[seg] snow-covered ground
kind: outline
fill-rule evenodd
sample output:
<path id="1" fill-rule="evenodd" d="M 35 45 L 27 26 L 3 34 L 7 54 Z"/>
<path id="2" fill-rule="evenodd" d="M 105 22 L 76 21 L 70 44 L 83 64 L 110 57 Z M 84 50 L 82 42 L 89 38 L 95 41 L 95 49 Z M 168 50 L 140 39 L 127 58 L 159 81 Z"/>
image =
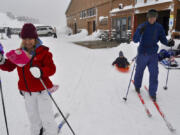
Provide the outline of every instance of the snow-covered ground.
<path id="1" fill-rule="evenodd" d="M 133 86 L 131 86 L 127 102 L 125 103 L 122 98 L 125 96 L 131 73 L 131 72 L 123 74 L 119 72 L 111 65 L 113 61 L 118 55 L 119 51 L 122 50 L 127 58 L 130 60 L 136 55 L 136 51 L 137 45 L 133 44 L 123 44 L 118 47 L 109 49 L 101 49 L 93 50 L 74 45 L 71 41 L 70 37 L 67 39 L 59 35 L 60 39 L 46 38 L 41 38 L 45 45 L 49 46 L 51 51 L 53 52 L 54 60 L 57 67 L 57 73 L 51 78 L 55 84 L 59 84 L 60 86 L 59 90 L 53 94 L 53 96 L 64 113 L 68 112 L 71 114 L 68 120 L 75 131 L 77 135 L 154 135 L 171 135 L 165 124 L 149 98 L 147 92 L 142 88 L 142 94 L 148 107 L 153 115 L 152 118 L 148 118 L 141 103 L 138 98 Z M 23 96 L 22 98 L 19 93 L 17 86 L 18 76 L 16 70 L 11 73 L 0 71 L 0 73 L 5 100 L 8 121 L 10 133 L 12 135 L 30 135 L 27 115 L 25 109 Z M 159 86 L 157 100 L 161 108 L 169 120 L 176 129 L 176 135 L 180 135 L 180 107 L 179 109 L 180 100 L 179 96 L 180 92 L 179 88 L 180 74 L 179 70 L 171 70 L 170 73 L 168 85 L 169 90 L 165 91 L 163 88 L 166 78 L 167 70 L 160 65 L 159 66 Z M 17 36 L 13 36 L 12 39 L 4 40 L 0 40 L 4 46 L 6 52 L 12 49 L 19 48 L 21 41 Z M 0 135 L 6 135 L 1 102 L 0 100 Z M 71 135 L 71 133 L 67 126 L 65 125 L 62 130 L 62 135 Z M 148 79 L 149 75 L 147 69 L 145 72 L 143 84 L 148 85 Z M 53 111 L 57 112 L 56 107 Z"/>

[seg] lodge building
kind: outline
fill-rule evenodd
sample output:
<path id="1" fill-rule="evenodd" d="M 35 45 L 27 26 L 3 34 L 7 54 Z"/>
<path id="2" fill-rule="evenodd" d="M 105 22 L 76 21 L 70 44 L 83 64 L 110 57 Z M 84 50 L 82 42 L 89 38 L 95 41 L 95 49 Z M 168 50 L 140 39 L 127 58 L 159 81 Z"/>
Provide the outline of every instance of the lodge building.
<path id="1" fill-rule="evenodd" d="M 159 13 L 158 22 L 162 24 L 165 30 L 166 34 L 170 33 L 171 35 L 175 37 L 180 38 L 180 0 L 71 0 L 71 1 L 66 11 L 67 25 L 69 27 L 72 29 L 74 34 L 76 34 L 77 33 L 79 29 L 87 29 L 88 33 L 91 34 L 95 31 L 99 29 L 112 31 L 114 29 L 118 30 L 120 33 L 121 37 L 123 37 L 127 35 L 127 30 L 131 30 L 133 36 L 133 34 L 139 24 L 143 23 L 146 19 L 146 15 L 149 9 L 156 9 Z"/>

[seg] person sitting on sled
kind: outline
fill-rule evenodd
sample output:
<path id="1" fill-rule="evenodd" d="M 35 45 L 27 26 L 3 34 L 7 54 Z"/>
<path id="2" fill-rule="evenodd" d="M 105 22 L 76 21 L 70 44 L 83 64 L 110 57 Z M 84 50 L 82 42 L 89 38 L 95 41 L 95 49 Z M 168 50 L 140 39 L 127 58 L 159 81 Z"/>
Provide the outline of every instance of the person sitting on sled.
<path id="1" fill-rule="evenodd" d="M 115 63 L 119 68 L 126 68 L 130 65 L 126 57 L 124 57 L 124 55 L 122 51 L 119 52 L 119 57 L 117 58 L 116 59 L 112 64 L 114 67 Z"/>
<path id="2" fill-rule="evenodd" d="M 169 50 L 161 49 L 159 53 L 158 52 L 158 57 L 159 61 L 162 61 L 163 59 L 173 57 L 178 57 L 176 56 L 180 55 L 180 50 Z"/>
<path id="3" fill-rule="evenodd" d="M 164 49 L 160 50 L 160 52 L 158 53 L 158 57 L 159 61 L 160 62 L 165 65 L 168 66 L 168 65 L 172 67 L 177 67 L 178 65 L 177 61 L 173 58 L 177 56 L 180 54 L 180 53 L 179 49 L 178 51 L 168 50 L 168 51 Z"/>

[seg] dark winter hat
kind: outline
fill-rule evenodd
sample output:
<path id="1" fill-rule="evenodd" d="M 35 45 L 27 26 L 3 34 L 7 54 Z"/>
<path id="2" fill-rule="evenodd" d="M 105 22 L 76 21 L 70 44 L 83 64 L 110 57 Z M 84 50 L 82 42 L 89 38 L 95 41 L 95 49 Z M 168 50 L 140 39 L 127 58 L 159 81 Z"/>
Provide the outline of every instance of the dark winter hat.
<path id="1" fill-rule="evenodd" d="M 157 10 L 153 9 L 150 9 L 147 14 L 147 18 L 155 17 L 158 18 L 158 14 Z"/>
<path id="2" fill-rule="evenodd" d="M 21 31 L 21 35 L 20 33 L 22 39 L 29 38 L 37 39 L 38 37 L 37 31 L 35 26 L 34 25 L 30 23 L 26 23 L 26 25 L 25 23 Z"/>
<path id="3" fill-rule="evenodd" d="M 120 57 L 123 57 L 124 56 L 122 51 L 120 51 L 119 54 Z"/>

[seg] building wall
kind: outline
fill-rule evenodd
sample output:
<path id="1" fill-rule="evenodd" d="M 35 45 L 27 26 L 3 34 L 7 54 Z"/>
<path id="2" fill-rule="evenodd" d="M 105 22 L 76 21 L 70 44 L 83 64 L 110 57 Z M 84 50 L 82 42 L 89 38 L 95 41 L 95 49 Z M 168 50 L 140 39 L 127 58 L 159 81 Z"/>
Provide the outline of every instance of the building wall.
<path id="1" fill-rule="evenodd" d="M 180 9 L 178 9 L 176 21 L 176 25 L 175 30 L 180 31 Z"/>
<path id="2" fill-rule="evenodd" d="M 88 9 L 92 7 L 96 7 L 97 6 L 111 1 L 109 0 L 72 0 L 72 2 L 66 12 L 67 17 L 68 16 L 71 15 L 75 13 L 77 13 L 83 10 Z"/>
<path id="3" fill-rule="evenodd" d="M 180 1 L 176 0 L 173 0 L 174 4 L 174 7 L 172 3 L 173 2 L 169 2 L 158 4 L 137 8 L 136 8 L 134 13 L 134 9 L 124 10 L 121 11 L 112 15 L 111 13 L 110 15 L 110 11 L 115 8 L 118 8 L 120 3 L 124 6 L 134 5 L 134 4 L 136 0 L 72 0 L 72 2 L 69 8 L 66 13 L 67 19 L 67 25 L 73 29 L 74 33 L 75 33 L 75 22 L 77 25 L 77 29 L 85 29 L 92 28 L 93 21 L 97 22 L 96 23 L 96 29 L 110 30 L 111 32 L 113 21 L 113 19 L 127 18 L 131 15 L 132 25 L 132 34 L 136 30 L 137 26 L 143 22 L 146 21 L 146 13 L 147 13 L 149 9 L 155 9 L 159 11 L 161 15 L 161 21 L 163 16 L 165 16 L 164 13 L 168 13 L 174 15 L 174 24 L 173 28 L 175 28 L 179 30 L 180 24 L 179 13 L 177 16 L 177 10 L 180 9 Z M 94 7 L 97 9 L 97 16 L 81 19 L 80 18 L 80 12 L 84 10 L 86 10 Z M 98 20 L 100 16 L 108 16 L 107 23 L 102 23 Z M 89 30 L 89 34 L 91 34 L 93 30 Z M 174 10 L 170 11 L 170 8 L 174 8 Z M 126 27 L 128 28 L 128 22 Z"/>
<path id="4" fill-rule="evenodd" d="M 174 28 L 175 32 L 173 32 L 172 37 L 176 38 L 174 37 L 180 38 L 180 1 L 178 0 L 174 0 L 174 25 L 173 30 Z"/>
<path id="5" fill-rule="evenodd" d="M 109 2 L 98 6 L 97 9 L 98 9 L 97 20 L 97 29 L 102 29 L 106 30 L 110 28 L 108 26 L 110 25 L 110 21 L 109 18 L 110 20 L 109 12 L 111 9 L 111 3 Z M 103 17 L 108 16 L 107 23 L 107 24 L 100 23 L 99 18 L 101 16 L 105 16 Z"/>
<path id="6" fill-rule="evenodd" d="M 74 3 L 73 2 L 71 7 L 73 8 L 66 13 L 68 19 L 67 20 L 67 25 L 74 30 L 74 23 L 77 23 L 78 29 L 87 29 L 87 31 L 89 27 L 91 27 L 92 29 L 90 29 L 89 33 L 90 35 L 93 31 L 92 32 L 93 27 L 94 26 L 87 26 L 90 25 L 88 24 L 93 25 L 93 21 L 97 22 L 96 23 L 96 29 L 109 29 L 109 21 L 107 21 L 107 24 L 101 24 L 99 21 L 99 17 L 102 16 L 109 16 L 109 12 L 111 7 L 110 4 L 109 0 L 97 0 L 99 1 L 93 0 L 86 0 L 88 1 L 84 3 L 84 0 L 78 0 L 83 3 L 78 5 L 75 3 Z M 97 16 L 80 19 L 80 12 L 84 10 L 86 10 L 90 8 L 94 8 L 94 6 L 97 10 L 96 16 L 97 14 Z M 81 5 L 80 8 L 79 5 L 80 5 Z M 75 6 L 76 8 L 74 8 Z M 78 10 L 78 6 L 79 8 Z M 74 31 L 73 33 L 75 33 Z M 74 4 L 74 6 L 73 5 Z"/>
<path id="7" fill-rule="evenodd" d="M 175 25 L 175 29 L 178 29 L 180 32 L 180 14 L 179 16 L 180 12 L 180 1 L 176 0 L 173 2 L 175 3 L 174 6 L 175 4 L 174 10 L 175 8 L 174 13 L 174 14 L 176 17 L 175 22 L 174 20 Z"/>

